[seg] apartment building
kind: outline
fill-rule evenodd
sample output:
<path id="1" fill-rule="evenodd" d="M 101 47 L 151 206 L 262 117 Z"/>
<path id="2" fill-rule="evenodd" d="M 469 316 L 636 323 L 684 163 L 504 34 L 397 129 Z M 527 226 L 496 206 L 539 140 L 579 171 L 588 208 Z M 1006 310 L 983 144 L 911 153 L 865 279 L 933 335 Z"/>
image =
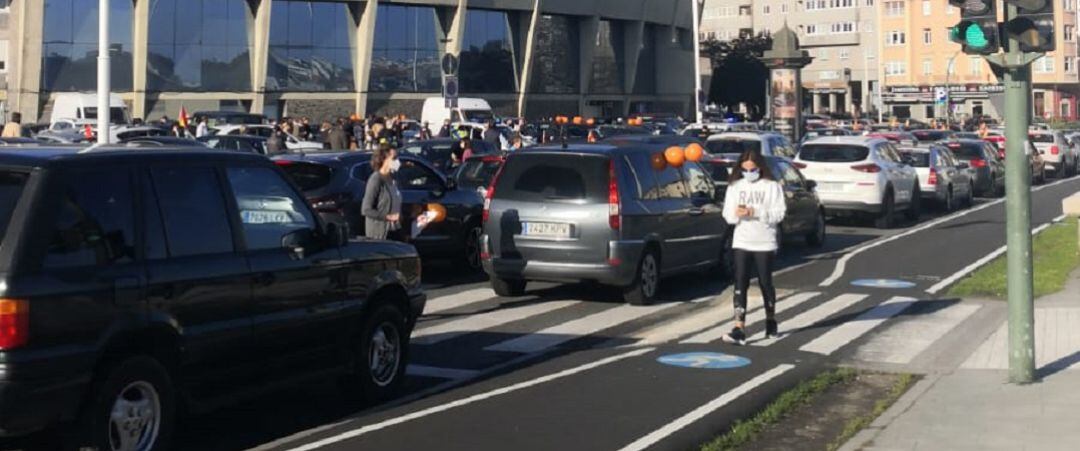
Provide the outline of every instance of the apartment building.
<path id="1" fill-rule="evenodd" d="M 922 120 L 941 118 L 948 114 L 945 104 L 936 102 L 935 92 L 948 91 L 953 117 L 987 114 L 1000 118 L 1003 107 L 1003 87 L 983 57 L 964 55 L 960 45 L 949 41 L 949 29 L 960 21 L 960 11 L 943 0 L 881 0 L 878 12 L 881 35 L 879 46 L 883 63 L 880 67 L 884 90 L 883 97 L 886 112 L 902 118 L 910 117 Z M 1076 120 L 1080 86 L 1077 69 L 1077 46 L 1075 33 L 1077 21 L 1077 0 L 1053 0 L 1059 2 L 1055 9 L 1056 50 L 1033 64 L 1033 116 L 1051 120 Z"/>
<path id="2" fill-rule="evenodd" d="M 10 15 L 10 4 L 12 0 L 0 0 L 0 123 L 7 121 L 8 74 L 10 69 L 9 49 L 10 37 L 10 30 L 12 27 L 12 23 Z"/>
<path id="3" fill-rule="evenodd" d="M 801 47 L 809 51 L 815 60 L 803 70 L 804 109 L 815 113 L 840 112 L 859 114 L 876 111 L 879 101 L 876 95 L 880 71 L 877 21 L 877 0 L 706 0 L 702 15 L 701 32 L 703 39 L 729 40 L 743 35 L 761 32 L 772 33 L 786 24 L 799 35 Z"/>

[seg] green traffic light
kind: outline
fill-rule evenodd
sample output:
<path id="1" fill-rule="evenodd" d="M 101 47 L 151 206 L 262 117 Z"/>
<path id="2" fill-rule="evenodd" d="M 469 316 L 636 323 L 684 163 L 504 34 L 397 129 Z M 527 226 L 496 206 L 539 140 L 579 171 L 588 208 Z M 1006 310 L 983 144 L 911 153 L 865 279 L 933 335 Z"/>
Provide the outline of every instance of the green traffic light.
<path id="1" fill-rule="evenodd" d="M 968 46 L 978 50 L 986 47 L 989 45 L 989 41 L 983 29 L 976 24 L 969 24 L 964 33 L 964 39 Z"/>

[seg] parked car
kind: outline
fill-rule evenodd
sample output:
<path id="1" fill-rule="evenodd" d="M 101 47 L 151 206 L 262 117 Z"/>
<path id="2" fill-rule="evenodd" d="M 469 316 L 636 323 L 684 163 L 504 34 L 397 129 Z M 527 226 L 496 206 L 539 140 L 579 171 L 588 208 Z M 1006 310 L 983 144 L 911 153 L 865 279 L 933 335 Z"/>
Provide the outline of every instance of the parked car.
<path id="1" fill-rule="evenodd" d="M 577 282 L 592 281 L 620 288 L 626 301 L 635 304 L 649 303 L 656 297 L 663 277 L 689 270 L 723 264 L 726 227 L 717 201 L 715 187 L 704 166 L 690 161 L 678 168 L 667 165 L 658 170 L 650 161 L 664 151 L 672 140 L 686 137 L 647 136 L 637 139 L 618 139 L 599 145 L 544 146 L 510 154 L 485 199 L 482 251 L 484 269 L 490 277 L 493 290 L 500 296 L 520 296 L 529 281 Z"/>
<path id="2" fill-rule="evenodd" d="M 972 172 L 968 163 L 958 160 L 952 153 L 947 146 L 936 144 L 926 147 L 913 147 L 901 148 L 900 152 L 915 169 L 918 176 L 923 200 L 936 202 L 944 211 L 952 211 L 962 206 L 970 206 L 974 204 L 975 191 L 972 181 Z"/>
<path id="3" fill-rule="evenodd" d="M 881 138 L 851 137 L 830 137 L 816 139 L 803 144 L 794 163 L 805 176 L 817 182 L 816 190 L 829 215 L 860 213 L 873 215 L 877 228 L 892 228 L 896 212 L 903 209 L 908 220 L 915 220 L 919 218 L 921 200 L 919 183 L 915 170 L 903 162 L 895 144 Z"/>
<path id="4" fill-rule="evenodd" d="M 751 150 L 760 152 L 765 156 L 778 156 L 791 158 L 795 157 L 795 148 L 787 138 L 779 133 L 769 132 L 754 133 L 750 132 L 734 132 L 710 136 L 705 146 L 707 153 L 715 155 L 722 154 L 742 153 Z"/>
<path id="5" fill-rule="evenodd" d="M 883 138 L 895 143 L 900 146 L 911 147 L 917 146 L 919 144 L 919 140 L 914 135 L 909 132 L 899 131 L 883 131 L 881 132 L 874 132 L 866 135 L 867 137 L 874 138 Z"/>
<path id="6" fill-rule="evenodd" d="M 207 145 L 194 139 L 171 136 L 139 136 L 119 141 L 118 143 L 130 147 L 188 147 L 206 149 Z"/>
<path id="7" fill-rule="evenodd" d="M 441 172 L 447 173 L 454 170 L 451 155 L 459 146 L 459 139 L 439 138 L 430 140 L 416 141 L 406 144 L 399 149 L 399 153 L 411 155 L 424 159 Z M 474 155 L 486 155 L 499 152 L 496 147 L 482 140 L 470 140 Z"/>
<path id="8" fill-rule="evenodd" d="M 446 220 L 428 225 L 415 239 L 410 236 L 411 228 L 405 225 L 393 238 L 413 243 L 424 258 L 453 258 L 475 270 L 480 271 L 479 244 L 483 198 L 475 189 L 458 189 L 455 182 L 424 159 L 403 153 L 398 155 L 402 163 L 400 170 L 394 174 L 403 198 L 401 224 L 408 225 L 432 203 L 442 204 L 447 210 Z M 351 236 L 363 236 L 365 227 L 361 207 L 367 181 L 371 173 L 371 154 L 366 152 L 317 152 L 304 154 L 292 154 L 275 157 L 275 162 L 285 170 L 303 191 L 308 200 L 326 221 L 347 224 Z"/>
<path id="9" fill-rule="evenodd" d="M 1062 131 L 1044 130 L 1034 130 L 1029 132 L 1029 139 L 1040 152 L 1046 164 L 1047 170 L 1058 179 L 1075 175 L 1080 169 L 1080 158 L 1077 154 L 1077 147 L 1072 145 Z"/>
<path id="10" fill-rule="evenodd" d="M 486 191 L 490 186 L 492 181 L 506 159 L 506 154 L 500 153 L 481 155 L 474 156 L 467 159 L 455 170 L 452 177 L 459 189 L 472 189 L 477 191 L 481 196 L 486 195 Z"/>
<path id="11" fill-rule="evenodd" d="M 283 173 L 265 158 L 237 153 L 174 148 L 166 152 L 143 152 L 120 148 L 102 148 L 85 153 L 74 149 L 0 153 L 0 206 L 3 212 L 2 296 L 0 300 L 0 435 L 15 436 L 58 427 L 72 432 L 71 449 L 167 449 L 180 410 L 195 412 L 317 375 L 340 376 L 349 386 L 374 399 L 391 395 L 404 379 L 410 333 L 426 302 L 420 279 L 420 260 L 411 246 L 390 242 L 348 242 L 337 226 L 322 222 Z"/>
<path id="12" fill-rule="evenodd" d="M 846 128 L 816 128 L 818 129 L 806 130 L 802 138 L 802 143 L 815 138 L 831 136 L 852 136 L 856 134 Z"/>
<path id="13" fill-rule="evenodd" d="M 920 143 L 926 143 L 944 140 L 952 138 L 954 132 L 949 130 L 925 129 L 917 129 L 910 132 L 918 139 Z"/>
<path id="14" fill-rule="evenodd" d="M 780 235 L 779 244 L 793 240 L 804 240 L 810 247 L 819 247 L 823 245 L 827 236 L 825 208 L 815 190 L 817 182 L 807 179 L 789 159 L 780 157 L 765 157 L 774 176 L 784 189 L 787 213 L 783 222 L 777 229 Z M 719 197 L 722 200 L 728 186 L 731 172 L 735 167 L 740 154 L 726 154 L 722 155 L 712 155 L 702 160 L 716 186 Z M 725 245 L 730 249 L 730 240 Z"/>
<path id="15" fill-rule="evenodd" d="M 976 196 L 987 197 L 996 197 L 1004 194 L 1005 186 L 1005 172 L 1004 161 L 999 158 L 996 147 L 991 143 L 981 140 L 951 140 L 941 143 L 949 148 L 959 161 L 968 163 L 973 172 L 973 180 Z"/>
<path id="16" fill-rule="evenodd" d="M 226 124 L 211 128 L 211 135 L 246 135 L 259 136 L 264 138 L 268 138 L 273 134 L 274 127 L 267 124 Z M 285 134 L 285 144 L 287 149 L 292 150 L 302 150 L 323 149 L 323 143 L 315 141 L 307 141 L 291 134 Z"/>
<path id="17" fill-rule="evenodd" d="M 197 140 L 212 148 L 264 155 L 267 154 L 266 142 L 267 138 L 257 136 L 243 135 L 211 135 L 198 138 Z"/>

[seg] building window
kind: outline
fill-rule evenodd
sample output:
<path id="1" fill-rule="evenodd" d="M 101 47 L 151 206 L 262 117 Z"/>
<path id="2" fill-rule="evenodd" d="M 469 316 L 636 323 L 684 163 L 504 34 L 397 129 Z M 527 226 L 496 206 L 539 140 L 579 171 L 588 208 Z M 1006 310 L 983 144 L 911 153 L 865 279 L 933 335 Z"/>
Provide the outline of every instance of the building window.
<path id="1" fill-rule="evenodd" d="M 477 10 L 469 10 L 466 22 L 464 43 L 462 49 L 459 77 L 462 91 L 468 93 L 514 92 L 516 88 L 516 80 L 509 22 L 507 14 L 501 11 Z M 608 55 L 602 54 L 603 48 L 599 46 L 595 57 L 611 67 L 593 72 L 603 72 L 606 77 L 611 71 L 618 71 L 616 63 L 619 59 L 608 60 Z M 597 44 L 603 39 L 605 33 L 612 33 L 608 21 L 600 21 L 600 35 L 597 39 Z M 686 35 L 681 42 L 690 42 L 693 36 Z"/>
<path id="2" fill-rule="evenodd" d="M 865 0 L 865 1 L 864 5 L 867 7 L 873 7 L 875 2 L 873 1 L 875 0 Z"/>
<path id="3" fill-rule="evenodd" d="M 817 25 L 813 24 L 807 24 L 805 27 L 805 34 L 809 36 L 818 34 L 818 30 Z"/>
<path id="4" fill-rule="evenodd" d="M 9 42 L 6 40 L 0 40 L 0 74 L 6 73 L 7 69 L 8 49 Z"/>
<path id="5" fill-rule="evenodd" d="M 96 89 L 96 63 L 98 44 L 98 0 L 45 0 L 44 13 L 41 82 L 43 91 L 90 91 Z M 110 65 L 112 73 L 112 88 L 117 91 L 130 91 L 132 87 L 132 3 L 128 1 L 112 1 L 110 5 Z"/>
<path id="6" fill-rule="evenodd" d="M 922 63 L 922 72 L 924 76 L 929 76 L 933 74 L 933 66 L 932 61 L 928 59 L 924 59 Z"/>
<path id="7" fill-rule="evenodd" d="M 821 71 L 819 75 L 819 79 L 824 81 L 833 80 L 839 80 L 840 76 L 838 71 Z"/>
<path id="8" fill-rule="evenodd" d="M 751 16 L 752 14 L 752 10 L 750 5 L 741 5 L 743 6 L 739 6 L 739 10 L 738 15 L 741 16 Z"/>
<path id="9" fill-rule="evenodd" d="M 969 61 L 970 75 L 975 76 L 981 76 L 983 72 L 983 59 L 980 57 L 969 57 Z"/>
<path id="10" fill-rule="evenodd" d="M 381 4 L 378 6 L 369 90 L 375 92 L 439 92 L 441 88 L 440 54 L 438 41 L 435 35 L 436 17 L 436 9 L 429 7 Z"/>
<path id="11" fill-rule="evenodd" d="M 1066 11 L 1073 11 L 1075 10 L 1076 0 L 1063 0 L 1063 4 L 1065 12 Z"/>
<path id="12" fill-rule="evenodd" d="M 1063 29 L 1064 41 L 1071 41 L 1074 39 L 1075 31 L 1075 25 L 1064 25 Z"/>
<path id="13" fill-rule="evenodd" d="M 1075 70 L 1075 60 L 1071 57 L 1066 57 L 1064 60 L 1064 71 L 1067 73 L 1073 73 Z"/>
<path id="14" fill-rule="evenodd" d="M 922 31 L 923 41 L 924 45 L 928 45 L 932 44 L 932 30 L 928 28 L 923 28 Z"/>
<path id="15" fill-rule="evenodd" d="M 927 16 L 931 15 L 932 8 L 931 3 L 929 0 L 923 0 L 922 3 L 922 12 L 924 16 Z"/>
<path id="16" fill-rule="evenodd" d="M 902 16 L 904 15 L 904 1 L 897 1 L 893 0 L 884 2 L 885 10 L 885 15 L 893 17 Z"/>
<path id="17" fill-rule="evenodd" d="M 1055 70 L 1054 59 L 1050 56 L 1045 56 L 1035 61 L 1034 66 L 1034 71 L 1038 73 L 1053 73 Z"/>
<path id="18" fill-rule="evenodd" d="M 147 88 L 152 91 L 250 91 L 250 49 L 247 34 L 247 3 L 243 0 L 154 0 L 150 5 L 150 12 L 147 71 Z"/>
<path id="19" fill-rule="evenodd" d="M 763 14 L 766 15 L 767 15 L 771 14 L 771 6 L 766 4 L 767 5 L 763 5 L 762 10 Z"/>
<path id="20" fill-rule="evenodd" d="M 906 42 L 905 32 L 901 31 L 891 31 L 886 34 L 886 45 L 893 46 L 897 46 L 904 45 Z"/>
<path id="21" fill-rule="evenodd" d="M 839 58 L 839 59 L 844 60 L 846 60 L 850 58 L 850 49 L 845 48 L 838 50 Z"/>
<path id="22" fill-rule="evenodd" d="M 886 76 L 898 76 L 906 74 L 906 62 L 902 61 L 890 61 L 886 63 L 885 72 Z"/>
<path id="23" fill-rule="evenodd" d="M 1060 104 L 1060 117 L 1066 118 L 1070 117 L 1071 107 L 1069 100 L 1062 100 Z"/>
<path id="24" fill-rule="evenodd" d="M 786 14 L 788 13 L 788 6 L 786 3 L 781 5 L 781 13 Z"/>
<path id="25" fill-rule="evenodd" d="M 817 59 L 821 61 L 828 61 L 829 59 L 829 50 L 826 48 L 822 48 L 818 51 L 818 55 Z"/>
<path id="26" fill-rule="evenodd" d="M 272 2 L 270 41 L 267 82 L 267 88 L 276 91 L 354 91 L 353 68 L 353 49 L 349 38 L 351 22 L 347 5 L 339 3 L 330 3 L 299 1 L 278 1 Z"/>

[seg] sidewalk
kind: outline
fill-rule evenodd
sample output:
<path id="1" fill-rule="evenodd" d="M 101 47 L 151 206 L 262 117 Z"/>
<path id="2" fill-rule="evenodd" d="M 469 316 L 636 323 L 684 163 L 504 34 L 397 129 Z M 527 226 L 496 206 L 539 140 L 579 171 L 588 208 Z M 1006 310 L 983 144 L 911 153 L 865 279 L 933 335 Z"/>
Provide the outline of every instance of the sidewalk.
<path id="1" fill-rule="evenodd" d="M 1080 311 L 1080 271 L 1075 271 L 1064 291 L 1039 299 L 1036 303 L 1036 361 L 1040 380 L 1033 384 L 1022 386 L 1007 384 L 1007 332 L 1004 324 L 970 355 L 960 367 L 949 373 L 928 375 L 871 425 L 843 446 L 842 450 L 1080 450 Z"/>

